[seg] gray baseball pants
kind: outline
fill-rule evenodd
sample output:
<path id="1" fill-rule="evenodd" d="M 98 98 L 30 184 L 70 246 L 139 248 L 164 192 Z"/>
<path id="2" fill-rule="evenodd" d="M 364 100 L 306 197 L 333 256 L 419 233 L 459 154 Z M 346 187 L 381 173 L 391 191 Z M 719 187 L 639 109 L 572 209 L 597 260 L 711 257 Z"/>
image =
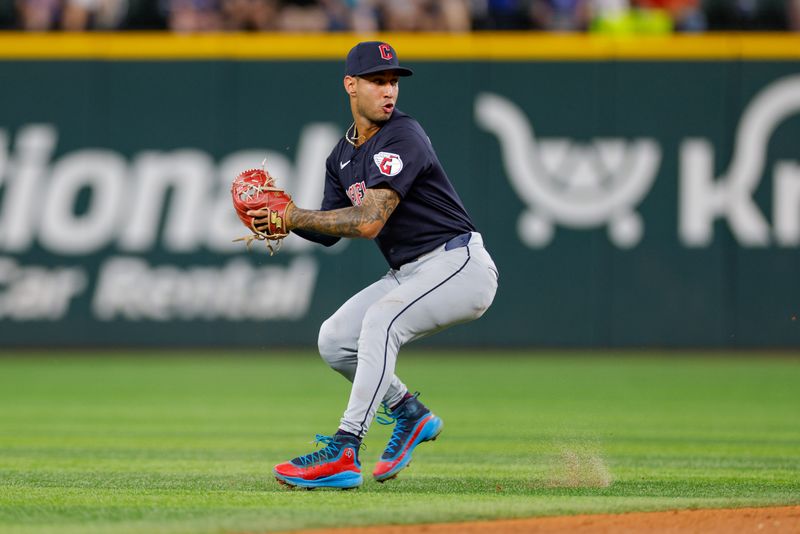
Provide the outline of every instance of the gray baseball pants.
<path id="1" fill-rule="evenodd" d="M 446 250 L 445 244 L 398 269 L 393 269 L 380 279 L 350 298 L 321 326 L 318 343 L 321 356 L 331 367 L 353 383 L 349 402 L 339 428 L 361 437 L 366 434 L 381 402 L 393 407 L 409 390 L 394 373 L 399 348 L 406 343 L 437 332 L 450 326 L 479 318 L 492 303 L 497 289 L 497 268 L 485 248 L 480 234 L 473 232 L 467 245 Z"/>

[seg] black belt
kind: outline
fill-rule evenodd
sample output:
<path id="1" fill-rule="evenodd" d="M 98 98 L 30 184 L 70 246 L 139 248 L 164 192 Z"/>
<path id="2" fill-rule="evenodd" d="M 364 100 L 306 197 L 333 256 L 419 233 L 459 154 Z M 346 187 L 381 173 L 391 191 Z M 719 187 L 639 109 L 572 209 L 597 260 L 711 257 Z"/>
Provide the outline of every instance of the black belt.
<path id="1" fill-rule="evenodd" d="M 455 237 L 446 242 L 445 247 L 445 251 L 456 249 L 468 245 L 472 236 L 471 231 L 466 233 L 462 234 Z"/>

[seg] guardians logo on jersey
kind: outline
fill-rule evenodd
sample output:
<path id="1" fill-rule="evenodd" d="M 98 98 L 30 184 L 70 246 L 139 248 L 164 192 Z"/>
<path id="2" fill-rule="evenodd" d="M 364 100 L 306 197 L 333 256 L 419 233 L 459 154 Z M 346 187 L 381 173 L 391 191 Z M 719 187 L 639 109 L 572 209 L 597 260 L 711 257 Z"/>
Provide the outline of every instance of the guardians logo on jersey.
<path id="1" fill-rule="evenodd" d="M 399 155 L 393 153 L 383 152 L 379 152 L 373 156 L 374 161 L 381 173 L 387 176 L 394 176 L 400 173 L 403 167 L 403 162 Z"/>

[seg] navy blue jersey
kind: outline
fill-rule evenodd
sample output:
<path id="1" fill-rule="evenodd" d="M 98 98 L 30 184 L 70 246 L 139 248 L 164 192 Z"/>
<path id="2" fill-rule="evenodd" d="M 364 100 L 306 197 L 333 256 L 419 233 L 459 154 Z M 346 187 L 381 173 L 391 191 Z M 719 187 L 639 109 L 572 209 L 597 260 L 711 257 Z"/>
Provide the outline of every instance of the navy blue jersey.
<path id="1" fill-rule="evenodd" d="M 322 211 L 360 205 L 366 189 L 381 186 L 388 186 L 400 195 L 401 200 L 375 240 L 390 266 L 396 268 L 439 246 L 455 236 L 476 230 L 472 222 L 436 155 L 428 137 L 418 122 L 411 117 L 395 109 L 390 118 L 377 133 L 357 149 L 343 138 L 338 143 L 326 161 L 326 178 Z M 331 239 L 315 239 L 311 233 L 300 231 L 299 235 L 329 245 L 337 240 Z"/>

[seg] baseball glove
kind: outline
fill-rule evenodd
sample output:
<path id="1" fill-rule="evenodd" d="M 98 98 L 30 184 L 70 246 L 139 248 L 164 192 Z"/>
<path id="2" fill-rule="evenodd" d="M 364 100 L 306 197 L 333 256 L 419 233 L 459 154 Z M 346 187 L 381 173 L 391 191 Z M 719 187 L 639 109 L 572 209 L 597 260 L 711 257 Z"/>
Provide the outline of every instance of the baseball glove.
<path id="1" fill-rule="evenodd" d="M 251 235 L 236 239 L 233 241 L 244 241 L 249 249 L 254 240 L 265 241 L 271 255 L 278 251 L 283 240 L 288 234 L 285 223 L 285 215 L 287 207 L 292 201 L 290 196 L 283 190 L 277 187 L 275 181 L 265 170 L 257 169 L 250 169 L 239 174 L 233 181 L 231 191 L 234 207 L 241 221 L 252 231 Z M 264 210 L 268 211 L 266 227 L 263 222 L 257 227 L 254 218 L 246 213 L 252 210 Z"/>

